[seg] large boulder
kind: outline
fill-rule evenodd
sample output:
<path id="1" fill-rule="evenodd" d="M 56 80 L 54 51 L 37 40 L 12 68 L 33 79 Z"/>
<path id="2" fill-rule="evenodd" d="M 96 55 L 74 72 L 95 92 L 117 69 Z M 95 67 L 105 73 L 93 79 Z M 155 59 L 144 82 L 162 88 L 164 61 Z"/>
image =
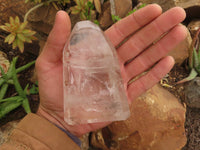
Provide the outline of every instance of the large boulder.
<path id="1" fill-rule="evenodd" d="M 177 98 L 159 85 L 156 85 L 148 91 L 143 95 L 132 102 L 131 107 L 131 115 L 128 120 L 119 122 L 115 122 L 110 125 L 102 130 L 102 133 L 104 137 L 104 142 L 101 140 L 95 140 L 98 142 L 105 143 L 108 149 L 122 150 L 126 149 L 127 150 L 142 150 L 146 149 L 151 150 L 168 150 L 181 149 L 186 143 L 186 139 L 184 126 L 186 109 L 179 102 Z M 103 148 L 102 144 L 99 147 Z M 94 135 L 94 137 L 100 137 L 95 135 Z"/>
<path id="2" fill-rule="evenodd" d="M 175 62 L 177 65 L 181 65 L 185 60 L 186 59 L 188 58 L 189 54 L 189 49 L 191 45 L 192 41 L 192 38 L 189 31 L 188 32 L 187 37 L 182 42 L 176 46 L 177 47 L 173 49 L 168 55 L 173 56 L 174 60 L 175 58 Z"/>
<path id="3" fill-rule="evenodd" d="M 199 108 L 200 110 L 200 77 L 196 77 L 196 78 L 190 81 L 191 82 L 186 82 L 185 85 L 185 102 L 188 107 L 195 108 Z"/>

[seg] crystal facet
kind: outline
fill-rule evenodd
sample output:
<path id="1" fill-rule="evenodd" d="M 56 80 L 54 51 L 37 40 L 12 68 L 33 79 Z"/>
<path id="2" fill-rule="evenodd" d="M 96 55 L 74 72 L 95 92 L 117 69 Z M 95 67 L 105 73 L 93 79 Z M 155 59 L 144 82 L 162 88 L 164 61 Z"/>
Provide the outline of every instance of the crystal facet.
<path id="1" fill-rule="evenodd" d="M 98 26 L 89 21 L 81 21 L 76 24 L 64 49 L 63 54 L 63 68 L 64 102 L 64 118 L 67 123 L 72 125 L 77 124 L 82 124 L 98 122 L 114 121 L 119 120 L 123 120 L 127 119 L 130 114 L 128 102 L 125 91 L 123 82 L 120 71 L 120 68 L 116 51 L 109 40 L 104 36 L 104 34 Z"/>

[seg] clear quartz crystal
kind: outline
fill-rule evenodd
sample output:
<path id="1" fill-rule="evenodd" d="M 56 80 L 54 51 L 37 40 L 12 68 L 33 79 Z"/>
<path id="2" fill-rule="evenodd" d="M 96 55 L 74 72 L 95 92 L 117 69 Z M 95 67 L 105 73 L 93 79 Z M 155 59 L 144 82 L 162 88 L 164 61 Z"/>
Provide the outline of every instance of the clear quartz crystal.
<path id="1" fill-rule="evenodd" d="M 115 48 L 113 47 L 111 43 L 104 35 L 104 34 L 98 26 L 89 21 L 81 21 L 76 24 L 66 45 L 63 52 L 63 68 L 64 102 L 64 118 L 66 122 L 70 125 L 112 121 L 123 120 L 127 119 L 130 114 L 128 102 L 125 91 L 123 81 L 121 76 L 119 63 Z"/>

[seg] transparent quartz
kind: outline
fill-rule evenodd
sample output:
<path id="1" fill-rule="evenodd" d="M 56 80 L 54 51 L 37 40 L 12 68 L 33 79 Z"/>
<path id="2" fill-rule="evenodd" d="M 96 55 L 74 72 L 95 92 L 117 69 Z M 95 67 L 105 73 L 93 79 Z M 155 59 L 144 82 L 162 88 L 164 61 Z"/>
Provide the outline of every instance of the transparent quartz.
<path id="1" fill-rule="evenodd" d="M 70 125 L 112 121 L 123 120 L 127 119 L 130 114 L 128 102 L 122 78 L 121 76 L 120 67 L 115 49 L 98 26 L 90 21 L 81 21 L 76 24 L 71 34 L 68 42 L 67 42 L 63 51 L 63 68 L 64 102 L 64 118 L 66 122 Z"/>

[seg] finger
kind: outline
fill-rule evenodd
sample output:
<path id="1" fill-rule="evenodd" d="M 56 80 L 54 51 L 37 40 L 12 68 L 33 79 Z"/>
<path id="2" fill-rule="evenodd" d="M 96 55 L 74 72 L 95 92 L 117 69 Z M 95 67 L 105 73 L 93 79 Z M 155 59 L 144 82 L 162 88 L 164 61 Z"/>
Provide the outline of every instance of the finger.
<path id="1" fill-rule="evenodd" d="M 59 11 L 56 15 L 56 17 L 55 21 L 54 26 L 48 37 L 47 41 L 43 50 L 40 56 L 40 60 L 42 60 L 45 62 L 50 63 L 54 63 L 60 61 L 61 61 L 62 55 L 62 53 L 63 49 L 68 37 L 69 37 L 71 30 L 71 24 L 70 19 L 67 13 L 63 11 Z"/>
<path id="2" fill-rule="evenodd" d="M 133 36 L 124 44 L 119 48 L 118 49 L 118 54 L 121 59 L 125 62 L 136 56 L 140 53 L 150 45 L 157 39 L 166 32 L 168 31 L 176 25 L 183 21 L 186 15 L 185 16 L 185 12 L 182 8 L 176 7 L 177 8 L 173 8 L 161 15 L 148 25 L 138 32 Z"/>
<path id="3" fill-rule="evenodd" d="M 151 67 L 152 66 L 159 60 L 165 56 L 172 50 L 174 49 L 176 45 L 177 45 L 183 40 L 184 40 L 187 35 L 187 33 L 186 28 L 182 25 L 178 25 L 175 27 L 166 35 L 159 41 L 154 45 L 145 51 L 131 62 L 125 66 L 125 70 L 127 74 L 127 79 L 128 81 L 132 78 L 140 74 Z M 138 68 L 136 69 L 133 68 Z"/>
<path id="4" fill-rule="evenodd" d="M 132 83 L 128 86 L 128 96 L 130 101 L 134 100 L 136 98 L 152 87 L 158 82 L 170 71 L 174 64 L 174 59 L 170 56 L 168 56 L 164 58 L 154 67 L 145 75 L 140 78 Z"/>
<path id="5" fill-rule="evenodd" d="M 139 10 L 125 18 L 115 24 L 107 30 L 105 32 L 106 36 L 110 39 L 114 46 L 116 46 L 122 42 L 125 38 L 150 22 L 157 17 L 162 13 L 162 10 L 160 6 L 156 4 L 151 4 Z"/>

